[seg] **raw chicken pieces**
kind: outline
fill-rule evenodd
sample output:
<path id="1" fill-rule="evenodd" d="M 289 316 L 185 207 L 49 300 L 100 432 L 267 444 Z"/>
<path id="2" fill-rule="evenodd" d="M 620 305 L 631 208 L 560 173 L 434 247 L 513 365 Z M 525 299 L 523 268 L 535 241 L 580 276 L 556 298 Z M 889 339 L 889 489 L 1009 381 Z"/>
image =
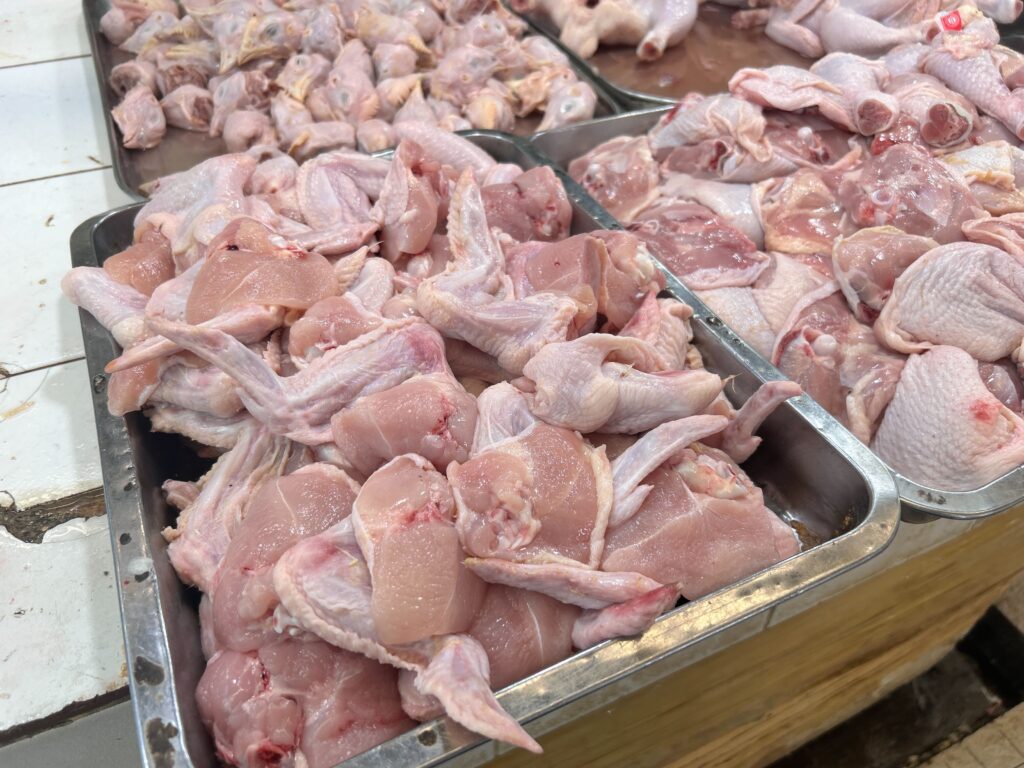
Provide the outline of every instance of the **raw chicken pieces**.
<path id="1" fill-rule="evenodd" d="M 395 145 L 402 137 L 396 126 L 407 122 L 449 131 L 472 128 L 512 131 L 521 118 L 542 111 L 541 131 L 589 119 L 597 107 L 597 95 L 589 83 L 579 80 L 567 61 L 549 51 L 539 56 L 546 40 L 524 34 L 525 24 L 496 2 L 475 3 L 470 12 L 450 13 L 449 2 L 359 0 L 343 6 L 320 0 L 291 5 L 267 2 L 230 2 L 204 7 L 185 6 L 183 19 L 175 2 L 166 3 L 172 11 L 153 10 L 162 3 L 114 5 L 100 24 L 111 43 L 137 56 L 111 71 L 110 87 L 122 101 L 112 110 L 126 149 L 150 149 L 160 143 L 168 126 L 222 137 L 229 153 L 273 146 L 301 160 L 323 151 L 353 148 L 372 153 Z M 644 45 L 657 52 L 679 37 L 672 8 L 654 13 L 659 19 Z"/>
<path id="2" fill-rule="evenodd" d="M 908 361 L 898 387 L 872 443 L 874 450 L 897 471 L 927 485 L 955 490 L 974 490 L 1024 463 L 1024 419 L 1001 402 L 987 389 L 978 372 L 977 364 L 968 353 L 954 347 L 938 346 L 923 354 L 914 356 Z"/>
<path id="3" fill-rule="evenodd" d="M 1024 215 L 1024 109 L 1020 55 L 1002 46 L 992 19 L 1014 19 L 1022 12 L 1019 3 L 940 4 L 862 3 L 811 0 L 737 12 L 735 24 L 765 23 L 768 36 L 817 60 L 807 69 L 791 66 L 740 69 L 729 82 L 729 94 L 688 94 L 644 135 L 612 137 L 569 163 L 569 172 L 649 247 L 650 253 L 692 289 L 733 330 L 909 479 L 950 491 L 983 485 L 1017 465 L 984 461 L 970 471 L 943 457 L 948 474 L 916 458 L 920 445 L 941 441 L 959 452 L 961 434 L 982 443 L 984 430 L 964 431 L 957 420 L 967 416 L 948 368 L 958 364 L 953 355 L 928 350 L 957 349 L 970 356 L 996 400 L 1017 417 L 1021 414 L 1017 386 L 1024 361 L 1024 308 L 1021 304 Z M 549 373 L 532 374 L 551 354 L 547 346 L 523 370 L 536 387 L 537 412 L 573 427 L 569 406 L 583 412 L 613 391 L 596 373 L 609 365 L 598 357 L 584 369 L 579 351 L 601 338 L 596 335 L 560 344 L 565 350 Z M 546 376 L 571 377 L 581 396 L 563 405 L 546 394 Z M 916 402 L 940 403 L 952 413 L 930 414 L 928 437 L 907 425 Z M 631 376 L 641 380 L 649 371 L 639 359 L 630 359 Z M 578 421 L 578 428 L 616 431 L 612 425 Z"/>
<path id="4" fill-rule="evenodd" d="M 543 12 L 561 31 L 560 40 L 582 58 L 590 58 L 601 44 L 637 45 L 636 54 L 642 60 L 653 60 L 661 57 L 665 49 L 682 41 L 696 23 L 699 0 L 604 0 L 587 4 L 562 0 L 516 0 L 511 7 L 520 12 Z"/>
<path id="5" fill-rule="evenodd" d="M 65 293 L 109 329 L 124 350 L 109 366 L 108 405 L 116 415 L 141 410 L 155 430 L 184 435 L 217 460 L 198 481 L 167 480 L 167 502 L 181 511 L 166 536 L 168 557 L 183 581 L 203 591 L 200 612 L 207 666 L 195 695 L 222 759 L 234 765 L 332 765 L 409 729 L 414 721 L 446 715 L 475 733 L 538 752 L 541 747 L 503 708 L 493 692 L 603 640 L 642 633 L 683 596 L 696 599 L 797 553 L 797 539 L 738 465 L 757 449 L 760 422 L 799 387 L 779 381 L 766 385 L 736 412 L 723 397 L 723 379 L 702 367 L 684 303 L 657 296 L 663 282 L 648 247 L 631 232 L 599 230 L 570 236 L 573 208 L 560 180 L 548 169 L 499 164 L 467 140 L 420 123 L 400 124 L 401 143 L 389 161 L 337 149 L 300 164 L 285 155 L 224 155 L 159 183 L 136 219 L 136 242 L 98 268 L 77 268 L 62 282 Z M 680 245 L 712 284 L 750 284 L 770 261 L 744 234 L 721 225 L 722 237 Z M 393 27 L 373 17 L 363 25 L 381 40 L 375 60 L 350 47 L 351 73 L 375 64 L 399 72 L 419 49 L 414 22 Z M 233 55 L 287 57 L 288 28 L 270 36 L 254 16 Z M 299 90 L 319 81 L 318 50 L 280 74 L 281 88 Z M 610 462 L 604 444 L 615 436 L 632 445 Z M 743 246 L 739 263 L 726 254 L 730 241 Z"/>

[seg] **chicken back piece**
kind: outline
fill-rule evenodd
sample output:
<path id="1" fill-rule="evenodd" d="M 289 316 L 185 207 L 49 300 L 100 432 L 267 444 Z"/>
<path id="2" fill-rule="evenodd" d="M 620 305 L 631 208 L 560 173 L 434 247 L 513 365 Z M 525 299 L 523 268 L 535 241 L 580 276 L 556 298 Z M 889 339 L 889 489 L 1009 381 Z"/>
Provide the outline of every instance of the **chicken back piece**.
<path id="1" fill-rule="evenodd" d="M 372 584 L 371 611 L 378 636 L 384 644 L 412 643 L 432 636 L 462 632 L 468 629 L 482 602 L 485 589 L 483 583 L 462 565 L 463 553 L 453 519 L 455 506 L 447 480 L 426 460 L 415 454 L 405 454 L 389 462 L 371 476 L 360 491 L 353 508 L 353 519 L 356 535 L 370 569 Z"/>
<path id="2" fill-rule="evenodd" d="M 396 671 L 364 657 L 313 639 L 283 639 L 264 645 L 254 652 L 219 651 L 211 658 L 197 688 L 196 697 L 202 719 L 212 733 L 219 756 L 232 766 L 255 766 L 294 762 L 314 768 L 328 768 L 408 730 L 414 724 L 401 709 Z"/>
<path id="3" fill-rule="evenodd" d="M 967 491 L 981 487 L 1021 465 L 1024 460 L 1024 420 L 1000 402 L 987 388 L 979 375 L 977 363 L 968 353 L 955 347 L 937 346 L 922 354 L 910 356 L 895 394 L 871 444 L 876 453 L 897 472 L 920 484 L 949 491 Z"/>
<path id="4" fill-rule="evenodd" d="M 289 475 L 264 482 L 245 505 L 244 517 L 232 538 L 216 576 L 216 585 L 209 593 L 212 604 L 212 627 L 218 648 L 240 651 L 255 651 L 279 637 L 273 627 L 272 615 L 277 602 L 272 583 L 272 570 L 281 554 L 300 539 L 322 532 L 350 514 L 360 487 L 341 470 L 326 464 L 311 464 Z"/>

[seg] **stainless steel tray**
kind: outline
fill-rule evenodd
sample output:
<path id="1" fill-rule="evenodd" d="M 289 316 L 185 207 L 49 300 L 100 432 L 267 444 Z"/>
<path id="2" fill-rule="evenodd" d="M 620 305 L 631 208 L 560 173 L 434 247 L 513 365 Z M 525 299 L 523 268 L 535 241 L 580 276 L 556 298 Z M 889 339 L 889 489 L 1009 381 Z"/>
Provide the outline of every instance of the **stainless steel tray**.
<path id="1" fill-rule="evenodd" d="M 132 54 L 126 53 L 110 43 L 100 30 L 99 23 L 103 15 L 111 6 L 110 0 L 83 0 L 82 6 L 92 53 L 112 158 L 113 170 L 118 185 L 128 194 L 140 200 L 144 198 L 141 192 L 143 185 L 163 176 L 185 170 L 210 157 L 226 153 L 226 147 L 221 137 L 211 137 L 205 133 L 168 127 L 165 137 L 157 147 L 149 150 L 129 150 L 122 146 L 119 133 L 110 111 L 119 101 L 109 84 L 109 74 L 113 67 L 132 58 Z M 602 80 L 574 57 L 578 77 L 592 86 L 598 98 L 595 114 L 600 117 L 622 113 L 628 106 L 619 102 Z M 516 133 L 526 136 L 531 135 L 539 124 L 541 118 L 535 116 L 517 120 Z M 544 34 L 533 28 L 534 34 Z"/>
<path id="2" fill-rule="evenodd" d="M 962 519 L 975 519 L 991 515 L 1024 503 L 1024 467 L 1012 471 L 979 489 L 963 492 L 944 491 L 921 485 L 890 469 L 898 488 L 903 508 L 903 519 L 908 522 L 924 522 L 935 517 Z M 671 107 L 657 107 L 536 134 L 531 140 L 533 147 L 558 168 L 565 169 L 572 160 L 584 154 L 605 141 L 620 135 L 638 135 L 650 129 Z M 672 276 L 669 287 L 678 297 L 692 306 L 700 306 L 710 316 L 714 315 L 692 293 Z M 773 370 L 777 370 L 756 353 L 750 351 Z"/>
<path id="3" fill-rule="evenodd" d="M 594 78 L 601 80 L 610 93 L 626 106 L 640 108 L 654 104 L 673 104 L 690 92 L 710 94 L 727 90 L 728 79 L 741 67 L 765 67 L 780 64 L 807 67 L 812 61 L 766 37 L 761 29 L 740 30 L 732 28 L 730 18 L 735 9 L 708 2 L 701 5 L 695 27 L 683 42 L 666 50 L 661 58 L 652 62 L 642 61 L 635 56 L 635 46 L 600 46 L 593 56 L 584 61 L 559 42 L 560 32 L 547 14 L 541 12 L 524 15 L 533 26 L 556 42 L 569 56 L 577 68 L 588 68 Z"/>
<path id="4" fill-rule="evenodd" d="M 782 406 L 761 428 L 764 444 L 744 467 L 763 488 L 769 504 L 783 517 L 795 523 L 811 546 L 801 554 L 707 597 L 682 606 L 664 616 L 641 638 L 604 643 L 504 689 L 498 699 L 537 736 L 693 662 L 701 641 L 733 642 L 728 629 L 880 553 L 894 535 L 899 522 L 898 500 L 891 478 L 878 460 L 818 406 L 802 396 Z M 104 365 L 120 351 L 111 337 L 87 312 L 80 314 L 91 383 L 123 622 L 137 732 L 146 766 L 210 766 L 214 761 L 213 747 L 199 717 L 193 694 L 203 666 L 196 609 L 198 592 L 180 584 L 165 554 L 166 544 L 160 532 L 177 514 L 164 502 L 159 486 L 166 477 L 193 479 L 202 472 L 190 450 L 172 436 L 152 433 L 140 413 L 117 419 L 107 412 Z M 344 764 L 349 768 L 376 766 L 477 766 L 505 749 L 442 720 L 424 724 Z M 727 392 L 739 405 L 764 381 L 781 378 L 695 302 L 694 334 L 708 368 L 732 379 Z M 72 264 L 93 267 L 131 243 L 136 204 L 89 219 L 77 228 L 71 238 Z M 522 139 L 479 131 L 471 139 L 499 160 L 532 167 L 545 161 Z M 576 184 L 565 178 L 574 209 L 573 229 L 579 232 L 616 225 Z M 672 292 L 686 296 L 685 288 L 672 284 Z"/>

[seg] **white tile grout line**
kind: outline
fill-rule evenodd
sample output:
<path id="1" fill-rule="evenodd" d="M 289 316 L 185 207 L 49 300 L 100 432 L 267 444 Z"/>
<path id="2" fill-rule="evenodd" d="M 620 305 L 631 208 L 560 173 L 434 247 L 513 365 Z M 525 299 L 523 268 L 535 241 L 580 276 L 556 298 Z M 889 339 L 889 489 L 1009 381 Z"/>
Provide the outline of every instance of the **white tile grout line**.
<path id="1" fill-rule="evenodd" d="M 70 171 L 66 172 L 19 180 L 10 182 L 0 183 L 0 188 L 4 188 L 28 183 L 58 178 L 66 176 L 76 175 L 111 169 L 113 165 L 107 164 L 100 164 L 93 168 L 88 168 L 75 171 Z"/>
<path id="2" fill-rule="evenodd" d="M 80 361 L 85 358 L 84 354 L 80 354 L 66 359 L 37 365 L 17 371 L 12 371 L 6 368 L 2 360 L 0 360 L 0 383 L 7 380 L 12 379 L 20 375 L 27 374 L 55 367 Z M 1 392 L 3 387 L 0 387 Z"/>
<path id="3" fill-rule="evenodd" d="M 38 61 L 7 64 L 0 65 L 0 71 L 13 69 L 17 68 L 41 65 L 51 63 L 83 58 L 89 58 L 93 55 L 90 53 L 85 53 L 60 57 Z"/>

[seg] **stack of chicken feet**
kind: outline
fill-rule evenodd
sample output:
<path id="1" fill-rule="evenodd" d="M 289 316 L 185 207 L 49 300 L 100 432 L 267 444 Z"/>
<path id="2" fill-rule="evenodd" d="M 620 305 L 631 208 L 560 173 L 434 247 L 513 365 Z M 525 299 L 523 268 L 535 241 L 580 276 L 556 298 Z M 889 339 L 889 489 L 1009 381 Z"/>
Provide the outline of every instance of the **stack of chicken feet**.
<path id="1" fill-rule="evenodd" d="M 687 305 L 657 296 L 663 281 L 641 240 L 623 231 L 599 231 L 570 236 L 572 205 L 552 170 L 499 164 L 467 140 L 427 125 L 429 144 L 403 139 L 390 161 L 338 149 L 298 165 L 287 154 L 262 161 L 250 153 L 220 156 L 161 182 L 135 219 L 135 243 L 99 268 L 77 267 L 63 281 L 63 291 L 107 328 L 125 351 L 109 364 L 108 403 L 114 415 L 142 410 L 156 430 L 180 433 L 217 460 L 198 482 L 169 480 L 164 487 L 169 503 L 181 509 L 166 550 L 181 579 L 203 591 L 200 613 L 207 667 L 196 694 L 222 760 L 239 766 L 300 765 L 325 768 L 443 713 L 477 733 L 536 751 L 540 747 L 498 703 L 492 692 L 603 640 L 641 632 L 682 597 L 695 599 L 800 552 L 800 542 L 739 466 L 759 445 L 754 432 L 780 402 L 800 392 L 791 382 L 767 383 L 736 412 L 692 345 Z"/>
<path id="2" fill-rule="evenodd" d="M 903 475 L 923 485 L 956 492 L 980 488 L 1024 463 L 1021 369 L 1024 358 L 1024 112 L 1024 56 L 1001 45 L 994 22 L 972 8 L 963 8 L 930 43 L 900 44 L 874 60 L 847 53 L 829 53 L 806 70 L 787 66 L 739 70 L 730 81 L 728 94 L 688 96 L 644 136 L 615 138 L 573 162 L 569 171 L 758 352 L 767 357 Z"/>
<path id="3" fill-rule="evenodd" d="M 524 36 L 525 24 L 495 0 L 434 3 L 423 0 L 304 0 L 298 3 L 269 0 L 186 0 L 180 10 L 176 0 L 115 0 L 100 25 L 109 40 L 135 57 L 112 68 L 109 85 L 122 100 L 112 111 L 126 148 L 147 150 L 160 144 L 168 126 L 222 137 L 229 152 L 244 151 L 256 145 L 276 146 L 301 160 L 328 149 L 357 146 L 368 153 L 395 146 L 409 124 L 437 125 L 451 131 L 475 128 L 511 131 L 519 119 L 543 110 L 540 130 L 589 119 L 594 113 L 597 98 L 589 84 L 579 81 L 563 53 L 542 36 Z"/>

